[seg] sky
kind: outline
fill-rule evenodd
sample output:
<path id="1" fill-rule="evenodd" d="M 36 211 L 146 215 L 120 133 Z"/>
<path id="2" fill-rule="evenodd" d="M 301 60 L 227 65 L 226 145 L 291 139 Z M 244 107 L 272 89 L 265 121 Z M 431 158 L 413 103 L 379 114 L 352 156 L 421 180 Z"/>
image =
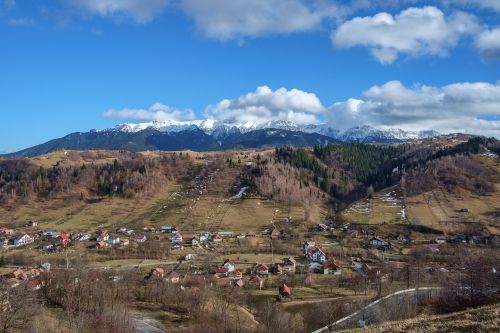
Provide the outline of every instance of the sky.
<path id="1" fill-rule="evenodd" d="M 0 153 L 17 151 L 73 132 L 109 128 L 118 124 L 170 120 L 181 121 L 210 118 L 230 123 L 290 120 L 301 124 L 327 123 L 336 128 L 343 129 L 359 125 L 410 130 L 437 130 L 441 132 L 464 132 L 500 137 L 500 0 L 370 0 L 335 1 L 331 0 L 0 0 Z"/>

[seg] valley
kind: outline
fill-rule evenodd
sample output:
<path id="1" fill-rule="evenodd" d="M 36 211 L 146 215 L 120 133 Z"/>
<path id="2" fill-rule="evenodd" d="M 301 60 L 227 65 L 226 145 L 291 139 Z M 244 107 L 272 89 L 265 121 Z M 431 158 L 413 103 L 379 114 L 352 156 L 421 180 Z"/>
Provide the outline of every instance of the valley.
<path id="1" fill-rule="evenodd" d="M 121 308 L 110 321 L 132 312 L 141 332 L 198 331 L 200 319 L 209 322 L 214 331 L 230 331 L 237 327 L 246 332 L 264 331 L 288 321 L 284 329 L 299 332 L 313 331 L 359 310 L 367 303 L 407 288 L 430 287 L 448 291 L 449 286 L 463 286 L 463 275 L 473 269 L 479 278 L 477 305 L 495 302 L 497 294 L 482 297 L 484 290 L 498 287 L 490 272 L 498 265 L 500 192 L 500 171 L 498 155 L 471 154 L 463 168 L 444 173 L 440 171 L 450 166 L 447 159 L 462 159 L 455 152 L 490 145 L 489 141 L 475 140 L 445 145 L 436 140 L 410 145 L 339 145 L 317 146 L 313 149 L 287 148 L 198 152 L 190 151 L 133 153 L 117 151 L 58 151 L 21 161 L 1 160 L 0 228 L 3 283 L 38 283 L 40 291 L 52 307 L 38 318 L 59 323 L 70 323 L 74 314 L 63 314 L 58 310 L 69 306 L 69 300 L 59 298 L 58 288 L 75 288 L 63 283 L 69 275 L 81 280 L 83 286 L 103 281 L 94 288 L 99 295 L 116 296 L 108 304 Z M 438 310 L 441 303 L 462 298 L 452 293 L 438 294 L 429 300 L 409 301 L 390 320 L 397 320 L 432 314 Z M 369 315 L 368 325 L 379 323 L 384 318 L 376 313 Z M 90 292 L 80 294 L 81 301 L 90 302 L 87 297 L 102 297 Z M 418 181 L 423 177 L 435 177 L 427 182 L 433 187 L 422 187 Z M 469 179 L 468 184 L 457 182 L 463 174 Z M 428 170 L 418 166 L 421 160 L 427 160 Z M 94 309 L 74 309 L 90 315 Z M 474 171 L 478 179 L 470 179 L 469 169 Z M 123 320 L 124 327 L 135 325 Z"/>

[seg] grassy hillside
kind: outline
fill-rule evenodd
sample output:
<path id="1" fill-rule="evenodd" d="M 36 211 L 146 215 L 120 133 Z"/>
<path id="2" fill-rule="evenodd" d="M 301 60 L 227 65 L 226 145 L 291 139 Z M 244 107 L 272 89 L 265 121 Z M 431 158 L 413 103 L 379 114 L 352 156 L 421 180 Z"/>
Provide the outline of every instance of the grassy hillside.
<path id="1" fill-rule="evenodd" d="M 416 318 L 401 321 L 384 323 L 379 325 L 369 326 L 365 328 L 343 331 L 346 332 L 357 332 L 355 333 L 368 332 L 380 333 L 389 332 L 423 332 L 432 333 L 437 332 L 441 333 L 452 332 L 498 332 L 500 325 L 500 304 L 444 315 L 436 316 L 420 316 Z"/>

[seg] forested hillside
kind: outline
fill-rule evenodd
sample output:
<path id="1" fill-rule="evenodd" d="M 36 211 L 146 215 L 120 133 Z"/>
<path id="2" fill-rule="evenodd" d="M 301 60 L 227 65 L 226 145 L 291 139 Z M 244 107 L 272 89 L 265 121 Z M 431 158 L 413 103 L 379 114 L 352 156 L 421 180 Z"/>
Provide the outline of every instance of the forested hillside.
<path id="1" fill-rule="evenodd" d="M 316 146 L 312 149 L 300 148 L 276 148 L 272 157 L 261 160 L 256 184 L 261 191 L 276 198 L 296 202 L 303 201 L 306 197 L 311 201 L 321 200 L 332 203 L 337 208 L 341 208 L 350 203 L 376 191 L 398 183 L 403 176 L 409 194 L 420 193 L 440 185 L 450 191 L 459 186 L 477 193 L 482 194 L 492 191 L 490 171 L 483 168 L 479 162 L 467 157 L 497 147 L 498 140 L 475 137 L 467 141 L 453 146 L 440 146 L 429 144 L 374 145 L 366 144 L 333 144 Z M 292 187 L 299 188 L 292 192 Z"/>
<path id="2" fill-rule="evenodd" d="M 176 177 L 178 170 L 184 171 L 192 162 L 188 155 L 171 154 L 160 157 L 147 157 L 141 154 L 128 152 L 119 152 L 111 162 L 103 163 L 77 163 L 65 164 L 57 163 L 50 167 L 38 166 L 26 159 L 0 160 L 0 201 L 4 202 L 33 196 L 48 199 L 55 195 L 66 194 L 78 195 L 82 197 L 89 196 L 111 196 L 116 195 L 130 198 L 150 193 Z"/>

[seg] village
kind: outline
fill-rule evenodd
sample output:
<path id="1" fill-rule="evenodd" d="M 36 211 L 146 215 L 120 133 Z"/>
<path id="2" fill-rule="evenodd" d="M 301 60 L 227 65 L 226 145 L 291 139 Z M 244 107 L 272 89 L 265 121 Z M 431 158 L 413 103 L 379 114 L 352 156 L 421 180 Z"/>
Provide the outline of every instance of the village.
<path id="1" fill-rule="evenodd" d="M 93 233 L 74 233 L 39 230 L 37 222 L 30 220 L 25 225 L 26 232 L 20 233 L 5 227 L 0 228 L 0 241 L 4 251 L 27 249 L 33 249 L 40 253 L 41 263 L 37 266 L 7 264 L 2 255 L 2 263 L 5 268 L 12 267 L 11 271 L 3 274 L 1 283 L 13 288 L 25 283 L 34 292 L 42 287 L 41 274 L 50 274 L 51 270 L 76 269 L 70 261 L 57 261 L 59 265 L 51 261 L 51 256 L 72 252 L 76 248 L 83 248 L 86 252 L 110 256 L 114 252 L 134 253 L 141 249 L 152 248 L 147 244 L 153 244 L 163 252 L 160 256 L 148 254 L 145 258 L 161 258 L 161 260 L 142 260 L 143 264 L 113 265 L 113 260 L 108 260 L 109 266 L 88 265 L 84 269 L 113 271 L 112 281 L 121 281 L 123 269 L 141 269 L 144 273 L 144 280 L 164 280 L 183 289 L 192 285 L 218 288 L 271 289 L 275 288 L 277 301 L 284 302 L 295 299 L 291 285 L 310 285 L 337 279 L 338 284 L 357 289 L 356 283 L 363 283 L 366 292 L 367 277 L 375 277 L 380 281 L 393 280 L 384 269 L 390 262 L 403 270 L 409 268 L 413 251 L 417 248 L 431 255 L 438 255 L 443 248 L 449 252 L 451 246 L 500 247 L 500 236 L 483 233 L 459 234 L 452 236 L 439 234 L 428 238 L 415 240 L 409 234 L 387 235 L 383 237 L 369 231 L 366 227 L 329 222 L 313 225 L 304 235 L 302 240 L 290 239 L 290 235 L 273 224 L 264 230 L 239 233 L 228 231 L 189 233 L 172 226 L 163 226 L 159 228 L 148 226 L 136 231 L 125 227 L 119 227 L 113 230 L 102 228 Z M 234 246 L 244 240 L 249 240 L 264 254 L 252 256 L 253 260 L 234 258 L 229 254 L 218 262 L 214 255 L 224 256 L 228 247 Z M 431 273 L 438 269 L 442 273 L 450 273 L 454 269 L 445 265 L 439 267 L 429 261 L 421 274 Z M 280 243 L 297 244 L 289 256 L 280 249 Z M 331 276 L 330 280 L 324 280 L 320 276 Z M 269 259 L 261 261 L 261 256 Z"/>

